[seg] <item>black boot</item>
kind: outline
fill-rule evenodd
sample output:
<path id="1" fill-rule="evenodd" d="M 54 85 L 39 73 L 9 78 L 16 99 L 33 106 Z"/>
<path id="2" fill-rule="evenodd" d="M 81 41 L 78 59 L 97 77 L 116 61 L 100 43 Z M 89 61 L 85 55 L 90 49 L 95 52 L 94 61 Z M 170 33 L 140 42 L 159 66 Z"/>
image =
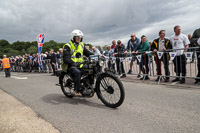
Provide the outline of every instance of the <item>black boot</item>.
<path id="1" fill-rule="evenodd" d="M 132 70 L 130 69 L 127 74 L 132 74 Z"/>
<path id="2" fill-rule="evenodd" d="M 119 78 L 123 78 L 126 77 L 126 74 L 124 74 Z"/>
<path id="3" fill-rule="evenodd" d="M 181 84 L 184 84 L 185 82 L 185 78 L 182 78 L 180 81 Z"/>
<path id="4" fill-rule="evenodd" d="M 165 82 L 169 82 L 169 77 L 166 77 Z"/>
<path id="5" fill-rule="evenodd" d="M 195 80 L 194 84 L 196 84 L 200 83 L 200 81 L 199 80 Z"/>

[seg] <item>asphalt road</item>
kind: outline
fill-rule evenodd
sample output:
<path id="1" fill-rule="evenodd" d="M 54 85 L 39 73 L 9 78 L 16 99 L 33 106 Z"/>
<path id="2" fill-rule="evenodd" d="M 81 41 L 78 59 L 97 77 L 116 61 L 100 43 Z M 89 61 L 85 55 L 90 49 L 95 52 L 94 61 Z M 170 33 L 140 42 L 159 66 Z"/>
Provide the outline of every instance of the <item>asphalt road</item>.
<path id="1" fill-rule="evenodd" d="M 200 133 L 200 89 L 176 88 L 169 88 L 163 85 L 157 85 L 137 83 L 127 82 L 123 82 L 126 92 L 126 97 L 123 105 L 116 109 L 112 109 L 107 107 L 95 96 L 89 99 L 81 98 L 76 98 L 70 99 L 65 97 L 62 93 L 60 88 L 54 84 L 58 82 L 58 78 L 45 74 L 38 74 L 12 73 L 13 77 L 9 79 L 4 77 L 4 73 L 0 73 L 0 89 L 12 95 L 20 101 L 31 108 L 41 117 L 50 123 L 61 132 L 74 133 L 97 133 L 101 132 L 106 133 L 163 133 Z"/>

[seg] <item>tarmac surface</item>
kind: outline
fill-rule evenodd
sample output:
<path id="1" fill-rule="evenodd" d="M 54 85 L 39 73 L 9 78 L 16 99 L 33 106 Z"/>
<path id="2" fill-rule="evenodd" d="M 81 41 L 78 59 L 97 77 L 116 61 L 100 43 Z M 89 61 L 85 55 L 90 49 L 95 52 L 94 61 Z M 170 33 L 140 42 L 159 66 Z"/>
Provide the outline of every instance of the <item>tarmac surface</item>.
<path id="1" fill-rule="evenodd" d="M 194 85 L 186 80 L 186 85 L 181 85 L 178 83 L 167 83 L 162 82 L 159 86 L 152 77 L 150 81 L 142 81 L 131 75 L 123 79 L 123 83 L 126 93 L 125 101 L 118 109 L 112 109 L 107 107 L 98 99 L 96 95 L 92 98 L 74 98 L 70 99 L 65 97 L 62 93 L 60 87 L 54 85 L 58 82 L 58 78 L 47 74 L 12 73 L 12 78 L 5 78 L 4 73 L 0 73 L 0 89 L 13 96 L 22 103 L 32 109 L 36 113 L 38 117 L 43 119 L 62 133 L 101 133 L 99 132 L 108 133 L 169 133 L 173 132 L 180 133 L 199 133 L 200 129 L 200 89 L 199 85 Z M 14 111 L 16 110 L 15 106 L 11 106 L 14 108 L 8 108 Z M 6 118 L 5 114 L 0 114 Z M 1 106 L 0 109 L 5 107 Z M 14 115 L 11 112 L 10 115 Z"/>

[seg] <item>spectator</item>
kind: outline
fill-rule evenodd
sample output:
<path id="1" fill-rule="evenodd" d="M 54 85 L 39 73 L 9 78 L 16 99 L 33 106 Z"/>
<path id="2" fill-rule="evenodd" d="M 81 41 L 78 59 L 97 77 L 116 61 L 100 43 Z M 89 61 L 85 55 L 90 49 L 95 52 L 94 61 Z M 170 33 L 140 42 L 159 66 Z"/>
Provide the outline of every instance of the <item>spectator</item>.
<path id="1" fill-rule="evenodd" d="M 0 71 L 4 70 L 3 69 L 2 63 L 2 59 L 0 59 Z"/>
<path id="2" fill-rule="evenodd" d="M 6 55 L 4 55 L 2 60 L 3 68 L 5 71 L 5 76 L 6 78 L 11 76 L 10 73 L 10 66 L 11 68 L 9 58 L 6 58 Z"/>
<path id="3" fill-rule="evenodd" d="M 98 45 L 98 50 L 99 50 L 101 54 L 103 54 L 103 50 L 100 45 L 99 47 Z"/>
<path id="4" fill-rule="evenodd" d="M 193 34 L 191 40 L 191 42 L 192 46 L 199 47 L 200 47 L 200 43 L 198 43 L 198 40 L 200 40 L 200 28 L 198 29 L 196 29 Z M 197 61 L 198 73 L 196 77 L 198 78 L 196 78 L 194 83 L 197 84 L 200 82 L 200 49 L 199 49 L 196 51 L 197 55 Z"/>
<path id="5" fill-rule="evenodd" d="M 51 59 L 50 52 L 49 54 L 46 50 L 45 54 L 47 55 L 46 58 L 47 67 L 47 71 L 50 73 L 53 71 L 51 65 L 50 61 L 51 63 Z"/>
<path id="6" fill-rule="evenodd" d="M 189 49 L 190 52 L 193 52 L 192 57 L 192 61 L 189 63 L 194 63 L 195 53 L 195 49 Z M 188 38 L 191 43 L 192 35 L 190 34 L 188 34 Z M 190 43 L 190 45 L 189 45 L 191 48 L 196 46 L 192 46 L 194 45 Z"/>
<path id="7" fill-rule="evenodd" d="M 58 69 L 62 68 L 61 67 L 61 63 L 62 53 L 61 55 L 59 51 L 57 51 L 57 61 Z"/>
<path id="8" fill-rule="evenodd" d="M 127 77 L 126 76 L 124 68 L 123 62 L 121 62 L 120 58 L 123 58 L 124 57 L 125 47 L 119 39 L 117 42 L 118 45 L 115 47 L 114 52 L 114 56 L 116 57 L 117 69 L 118 74 L 121 75 L 122 72 L 122 74 L 121 78 Z"/>
<path id="9" fill-rule="evenodd" d="M 56 61 L 57 57 L 56 54 L 55 54 L 53 49 L 51 49 L 50 52 L 50 57 L 51 61 L 50 61 L 53 71 L 52 77 L 53 76 L 57 75 L 56 74 L 57 67 L 56 66 Z"/>
<path id="10" fill-rule="evenodd" d="M 185 83 L 186 69 L 186 58 L 183 52 L 187 52 L 187 48 L 189 48 L 190 41 L 189 41 L 187 36 L 186 35 L 181 33 L 181 27 L 178 25 L 174 27 L 174 29 L 175 35 L 174 35 L 170 37 L 170 41 L 172 45 L 172 48 L 175 49 L 186 49 L 184 50 L 175 50 L 177 53 L 175 59 L 173 60 L 175 68 L 176 76 L 177 76 L 172 82 L 180 81 L 181 85 L 182 84 Z M 182 79 L 180 80 L 180 73 L 182 73 Z"/>
<path id="11" fill-rule="evenodd" d="M 115 49 L 116 43 L 115 39 L 114 41 L 113 39 L 111 49 Z"/>
<path id="12" fill-rule="evenodd" d="M 112 48 L 111 50 L 111 46 L 107 46 L 107 50 L 105 51 L 104 55 L 109 57 L 108 64 L 108 68 L 114 70 L 115 70 L 115 63 L 112 63 L 112 59 L 114 51 L 113 50 Z"/>
<path id="13" fill-rule="evenodd" d="M 138 38 L 137 38 L 135 33 L 132 33 L 131 35 L 131 39 L 128 41 L 127 46 L 125 53 L 126 55 L 130 49 L 131 51 L 131 53 L 135 53 L 137 49 L 140 44 L 139 45 L 140 41 Z M 134 54 L 131 61 L 130 66 L 130 70 L 129 68 L 128 74 L 132 74 L 132 69 L 133 63 L 136 58 L 135 54 Z"/>
<path id="14" fill-rule="evenodd" d="M 161 61 L 162 61 L 164 65 L 165 73 L 166 77 L 165 78 L 165 82 L 169 82 L 169 78 L 170 74 L 169 69 L 169 61 L 168 56 L 170 55 L 164 51 L 167 51 L 165 50 L 167 49 L 172 49 L 172 47 L 170 43 L 170 40 L 166 38 L 165 37 L 165 30 L 161 30 L 159 33 L 159 35 L 160 37 L 154 40 L 152 44 L 151 49 L 155 54 L 154 53 L 154 57 L 157 67 L 157 73 L 158 77 L 157 77 L 156 81 L 159 81 L 160 77 L 161 74 L 162 76 L 161 69 Z M 160 60 L 157 55 L 157 51 L 163 51 L 166 53 L 163 54 L 161 58 Z M 162 81 L 162 78 L 161 79 Z"/>
<path id="15" fill-rule="evenodd" d="M 61 55 L 61 59 L 63 55 L 63 49 L 61 48 L 60 47 L 59 51 Z"/>
<path id="16" fill-rule="evenodd" d="M 33 54 L 33 68 L 34 72 L 39 71 L 38 66 L 38 58 L 37 54 Z"/>
<path id="17" fill-rule="evenodd" d="M 10 59 L 11 70 L 9 71 L 15 71 L 16 70 L 15 65 L 15 59 L 12 55 L 9 59 Z"/>
<path id="18" fill-rule="evenodd" d="M 100 51 L 94 46 L 92 48 L 92 53 L 95 55 L 101 55 Z"/>
<path id="19" fill-rule="evenodd" d="M 146 75 L 139 79 L 144 80 L 142 79 L 146 80 L 150 79 L 148 75 L 149 71 L 149 61 L 147 53 L 146 55 L 145 52 L 150 50 L 150 45 L 148 41 L 146 40 L 146 36 L 143 35 L 141 38 L 141 42 L 139 46 L 137 52 L 136 50 L 136 54 L 141 53 L 142 53 L 141 61 L 139 65 L 140 65 L 140 69 L 143 73 L 144 74 Z M 145 65 L 145 68 L 142 66 Z"/>
<path id="20" fill-rule="evenodd" d="M 29 55 L 28 60 L 28 65 L 30 74 L 32 71 L 33 59 L 33 57 Z"/>

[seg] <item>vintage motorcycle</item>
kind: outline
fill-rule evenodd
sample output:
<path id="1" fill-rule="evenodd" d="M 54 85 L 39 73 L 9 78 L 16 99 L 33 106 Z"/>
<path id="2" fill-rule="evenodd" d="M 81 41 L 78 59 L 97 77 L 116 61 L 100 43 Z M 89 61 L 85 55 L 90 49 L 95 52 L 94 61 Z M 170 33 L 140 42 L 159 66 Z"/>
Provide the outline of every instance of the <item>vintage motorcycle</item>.
<path id="1" fill-rule="evenodd" d="M 81 78 L 81 97 L 93 97 L 95 93 L 96 93 L 99 99 L 107 106 L 113 108 L 119 107 L 123 102 L 125 97 L 125 91 L 122 83 L 119 79 L 115 74 L 115 73 L 111 71 L 108 69 L 104 69 L 104 72 L 102 72 L 102 67 L 104 66 L 105 58 L 105 57 L 100 56 L 96 55 L 92 55 L 88 58 L 84 58 L 84 66 L 81 70 L 82 75 Z M 74 94 L 75 91 L 74 88 L 74 83 L 72 78 L 68 72 L 66 71 L 62 71 L 59 78 L 59 81 L 61 88 L 62 91 L 66 97 L 71 98 L 77 95 Z M 92 76 L 93 83 L 91 83 L 91 78 Z M 87 93 L 83 92 L 87 91 Z"/>

